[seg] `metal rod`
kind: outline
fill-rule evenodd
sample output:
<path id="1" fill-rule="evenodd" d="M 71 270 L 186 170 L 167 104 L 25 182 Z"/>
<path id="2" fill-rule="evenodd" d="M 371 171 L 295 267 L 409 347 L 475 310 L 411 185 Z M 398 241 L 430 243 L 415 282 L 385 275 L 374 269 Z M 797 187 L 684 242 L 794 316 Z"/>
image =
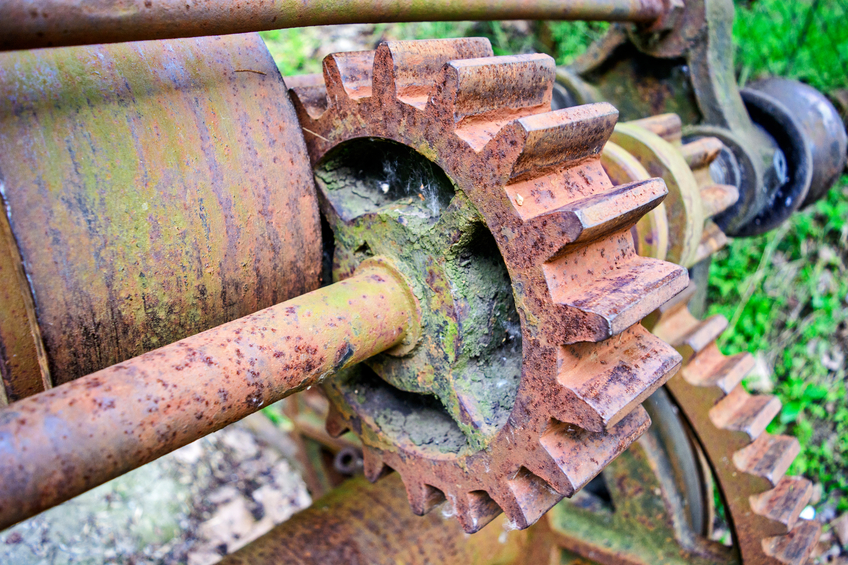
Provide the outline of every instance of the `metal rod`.
<path id="1" fill-rule="evenodd" d="M 287 396 L 321 382 L 325 377 L 398 344 L 417 329 L 417 303 L 398 273 L 381 261 L 369 260 L 351 278 L 266 309 L 20 401 L 0 410 L 0 530 L 41 512 L 221 428 Z"/>
<path id="2" fill-rule="evenodd" d="M 362 477 L 351 479 L 315 502 L 310 508 L 298 513 L 263 536 L 221 561 L 220 565 L 273 565 L 284 563 L 291 565 L 311 565 L 365 563 L 377 565 L 403 563 L 409 565 L 432 563 L 471 565 L 523 563 L 542 563 L 550 560 L 550 543 L 536 535 L 532 540 L 529 531 L 518 531 L 508 526 L 503 515 L 473 536 L 466 535 L 455 518 L 445 516 L 437 509 L 422 517 L 413 514 L 408 503 L 404 486 L 398 474 L 392 474 L 372 486 Z"/>
<path id="3" fill-rule="evenodd" d="M 309 0 L 132 0 L 42 0 L 38 2 L 23 0 L 0 0 L 0 50 L 9 50 L 228 34 L 318 25 L 418 21 L 500 20 L 514 19 L 654 22 L 663 14 L 663 0 Z"/>

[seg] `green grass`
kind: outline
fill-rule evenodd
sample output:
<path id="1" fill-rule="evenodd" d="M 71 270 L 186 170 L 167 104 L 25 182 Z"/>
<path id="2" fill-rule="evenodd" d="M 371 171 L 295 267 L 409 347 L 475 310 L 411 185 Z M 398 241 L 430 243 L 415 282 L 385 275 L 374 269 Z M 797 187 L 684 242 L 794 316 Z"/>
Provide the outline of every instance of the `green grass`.
<path id="1" fill-rule="evenodd" d="M 848 349 L 848 304 L 848 277 L 846 271 L 848 256 L 848 177 L 843 177 L 839 185 L 830 191 L 826 199 L 798 214 L 778 229 L 759 237 L 735 240 L 717 255 L 711 267 L 708 292 L 708 314 L 723 314 L 731 323 L 722 338 L 722 349 L 727 355 L 749 350 L 765 367 L 767 380 L 749 379 L 746 383 L 753 389 L 772 388 L 783 404 L 782 412 L 769 429 L 775 433 L 791 433 L 800 439 L 802 450 L 791 471 L 818 480 L 830 496 L 829 502 L 844 510 L 848 509 L 848 401 L 846 397 L 846 353 Z"/>
<path id="2" fill-rule="evenodd" d="M 826 199 L 797 215 L 778 229 L 761 237 L 735 240 L 715 257 L 710 273 L 708 314 L 724 314 L 731 323 L 720 344 L 727 355 L 746 350 L 757 356 L 760 378 L 747 380 L 750 389 L 770 391 L 781 399 L 784 407 L 769 431 L 796 435 L 803 447 L 790 472 L 804 474 L 822 484 L 825 494 L 822 504 L 837 505 L 840 511 L 848 510 L 848 400 L 846 393 L 848 341 L 848 177 L 843 177 Z M 738 0 L 734 34 L 737 68 L 740 85 L 770 74 L 802 80 L 827 93 L 848 85 L 848 0 Z M 559 64 L 568 64 L 607 29 L 607 24 L 552 22 L 527 26 L 495 22 L 456 22 L 379 25 L 374 27 L 367 38 L 371 48 L 381 39 L 415 39 L 441 37 L 488 36 L 497 55 L 536 51 L 552 54 Z M 319 71 L 327 32 L 314 30 L 284 30 L 263 34 L 284 75 Z"/>

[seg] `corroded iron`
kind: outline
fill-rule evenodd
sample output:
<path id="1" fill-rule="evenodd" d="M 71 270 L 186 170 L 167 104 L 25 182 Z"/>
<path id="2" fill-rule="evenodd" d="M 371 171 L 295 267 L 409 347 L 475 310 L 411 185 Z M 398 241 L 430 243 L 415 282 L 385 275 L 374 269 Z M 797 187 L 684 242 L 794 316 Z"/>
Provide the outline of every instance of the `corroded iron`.
<path id="1" fill-rule="evenodd" d="M 606 467 L 602 475 L 603 482 L 583 490 L 579 496 L 555 506 L 547 516 L 547 520 L 559 546 L 593 563 L 609 565 L 709 565 L 738 563 L 738 552 L 708 538 L 712 517 L 707 510 L 711 502 L 711 476 L 702 472 L 699 454 L 692 444 L 683 423 L 664 389 L 660 389 L 645 405 L 652 418 L 653 427 L 622 455 Z"/>
<path id="2" fill-rule="evenodd" d="M 692 427 L 707 457 L 728 511 L 735 541 L 744 563 L 755 565 L 798 565 L 806 563 L 815 547 L 822 527 L 817 522 L 799 519 L 799 514 L 810 500 L 813 485 L 806 479 L 784 475 L 800 449 L 796 438 L 765 433 L 766 425 L 780 412 L 780 401 L 772 395 L 749 395 L 740 384 L 755 363 L 748 352 L 727 357 L 720 352 L 716 341 L 728 323 L 723 317 L 716 315 L 702 322 L 690 314 L 686 304 L 694 293 L 694 286 L 662 307 L 653 332 L 674 345 L 684 358 L 684 367 L 666 386 Z"/>
<path id="3" fill-rule="evenodd" d="M 610 142 L 611 146 L 605 147 L 602 161 L 607 171 L 615 182 L 632 182 L 645 174 L 627 159 L 632 157 L 648 174 L 662 177 L 669 190 L 669 196 L 662 206 L 637 223 L 637 246 L 641 255 L 672 261 L 688 268 L 710 256 L 726 244 L 727 239 L 711 219 L 735 204 L 739 196 L 736 186 L 714 183 L 709 169 L 724 147 L 719 139 L 711 137 L 704 137 L 684 143 L 680 118 L 674 114 L 664 114 L 617 125 Z M 657 217 L 661 212 L 665 218 Z"/>
<path id="4" fill-rule="evenodd" d="M 321 244 L 317 205 L 303 139 L 279 72 L 258 34 L 0 54 L 0 173 L 4 217 L 0 222 L 3 250 L 0 334 L 6 354 L 18 354 L 12 372 L 3 374 L 10 401 L 39 390 L 41 381 L 58 385 L 317 288 L 320 274 Z"/>
<path id="5" fill-rule="evenodd" d="M 348 279 L 193 336 L 20 401 L 0 410 L 0 530 L 5 528 L 217 430 L 277 400 L 320 383 L 329 376 L 386 349 L 404 347 L 405 340 L 415 340 L 418 322 L 417 304 L 403 278 L 383 260 L 371 259 Z"/>
<path id="6" fill-rule="evenodd" d="M 683 133 L 689 142 L 704 137 L 717 137 L 726 147 L 716 171 L 716 182 L 737 186 L 740 196 L 735 205 L 716 217 L 715 222 L 728 235 L 754 235 L 772 228 L 800 207 L 820 197 L 836 181 L 832 173 L 843 162 L 845 135 L 832 107 L 820 93 L 798 84 L 765 90 L 747 89 L 741 92 L 737 86 L 733 61 L 732 29 L 734 6 L 732 0 L 686 0 L 670 29 L 659 31 L 643 26 L 617 24 L 569 68 L 558 70 L 558 78 L 565 92 L 561 99 L 574 103 L 609 101 L 619 109 L 623 118 L 631 120 L 664 113 L 676 113 L 687 126 Z M 820 178 L 812 179 L 809 154 L 814 151 L 819 155 Z M 800 100 L 804 102 L 785 106 L 780 101 Z"/>
<path id="7" fill-rule="evenodd" d="M 423 515 L 446 497 L 466 531 L 475 533 L 503 511 L 517 528 L 527 527 L 564 496 L 573 495 L 647 428 L 648 418 L 639 404 L 676 370 L 677 358 L 637 324 L 644 315 L 681 289 L 687 277 L 681 268 L 636 256 L 630 231 L 639 217 L 660 203 L 666 191 L 661 180 L 646 180 L 613 187 L 600 165 L 600 151 L 612 131 L 617 112 L 606 104 L 549 112 L 554 68 L 548 56 L 493 57 L 487 40 L 466 39 L 383 43 L 376 51 L 333 54 L 325 59 L 323 76 L 299 77 L 290 81 L 316 175 L 323 209 L 336 236 L 334 270 L 341 277 L 372 252 L 389 256 L 410 279 L 425 314 L 421 344 L 401 358 L 378 356 L 365 367 L 337 378 L 326 389 L 333 405 L 326 427 L 332 435 L 353 428 L 363 441 L 366 477 L 374 481 L 392 468 L 403 477 L 413 510 Z M 392 165 L 382 165 L 380 148 L 402 147 L 428 163 L 428 173 L 391 178 Z M 492 292 L 478 281 L 480 255 L 493 258 L 488 271 L 509 282 L 512 293 Z M 499 316 L 510 317 L 510 293 L 521 331 L 510 335 Z M 515 363 L 501 345 L 520 338 Z M 480 253 L 468 253 L 469 244 L 482 233 Z M 490 327 L 491 343 L 474 331 L 481 326 Z M 485 365 L 500 352 L 505 365 Z M 496 354 L 474 358 L 475 347 Z M 439 408 L 424 400 L 434 394 Z M 405 237 L 377 237 L 388 231 Z"/>
<path id="8" fill-rule="evenodd" d="M 497 2 L 486 0 L 464 0 L 460 3 L 449 0 L 398 0 L 388 3 L 365 0 L 243 0 L 234 3 L 229 0 L 188 1 L 184 0 L 124 0 L 118 4 L 108 0 L 42 0 L 37 5 L 23 0 L 1 0 L 0 11 L 5 16 L 0 22 L 0 50 L 21 49 L 216 35 L 331 24 L 464 20 L 549 19 L 641 22 L 662 29 L 671 25 L 665 0 L 501 0 Z M 671 2 L 675 12 L 682 2 Z"/>
<path id="9" fill-rule="evenodd" d="M 517 531 L 509 526 L 503 515 L 488 528 L 473 536 L 468 536 L 454 519 L 437 511 L 421 518 L 410 512 L 403 483 L 396 474 L 373 486 L 361 478 L 351 480 L 247 546 L 222 560 L 220 565 L 274 565 L 282 563 L 302 565 L 353 564 L 393 565 L 401 563 L 410 565 L 436 563 L 463 565 L 542 563 L 550 543 L 535 532 Z"/>

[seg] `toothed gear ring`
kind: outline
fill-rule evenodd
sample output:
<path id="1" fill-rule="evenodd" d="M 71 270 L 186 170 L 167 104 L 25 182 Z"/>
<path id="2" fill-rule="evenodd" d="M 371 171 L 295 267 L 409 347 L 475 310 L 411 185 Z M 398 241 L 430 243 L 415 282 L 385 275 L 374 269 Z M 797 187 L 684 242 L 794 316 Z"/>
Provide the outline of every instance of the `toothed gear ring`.
<path id="1" fill-rule="evenodd" d="M 614 187 L 600 165 L 600 151 L 612 132 L 618 112 L 606 103 L 550 112 L 554 62 L 548 55 L 494 57 L 487 39 L 385 42 L 374 51 L 334 54 L 325 58 L 323 74 L 287 78 L 315 174 L 322 210 L 332 232 L 333 248 L 327 248 L 327 268 L 336 280 L 349 276 L 360 262 L 371 256 L 387 257 L 408 280 L 420 304 L 421 334 L 324 385 L 332 406 L 326 427 L 332 435 L 351 429 L 363 440 L 365 473 L 373 481 L 391 468 L 402 476 L 414 511 L 422 515 L 446 498 L 467 533 L 477 531 L 503 510 L 516 528 L 527 528 L 564 496 L 572 496 L 645 431 L 651 421 L 640 403 L 676 372 L 682 357 L 639 325 L 641 319 L 688 285 L 685 269 L 635 254 L 630 227 L 667 195 L 664 183 L 657 178 Z"/>

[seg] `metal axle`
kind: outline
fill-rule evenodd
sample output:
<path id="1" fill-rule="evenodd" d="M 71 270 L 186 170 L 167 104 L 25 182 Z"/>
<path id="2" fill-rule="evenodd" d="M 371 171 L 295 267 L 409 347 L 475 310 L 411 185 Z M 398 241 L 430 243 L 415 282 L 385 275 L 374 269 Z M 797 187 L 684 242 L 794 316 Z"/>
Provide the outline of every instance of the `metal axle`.
<path id="1" fill-rule="evenodd" d="M 248 0 L 237 2 L 226 0 L 121 0 L 46 0 L 36 3 L 20 0 L 0 0 L 0 50 L 11 50 L 230 34 L 286 28 L 336 24 L 435 21 L 530 19 L 535 20 L 570 20 L 654 22 L 664 15 L 663 0 L 469 0 L 461 2 L 450 0 L 396 0 L 391 2 L 367 0 Z"/>
<path id="2" fill-rule="evenodd" d="M 402 343 L 417 327 L 417 307 L 414 297 L 400 275 L 383 261 L 372 259 L 363 264 L 353 277 L 153 351 L 12 404 L 0 411 L 0 530 L 69 499 L 215 431 L 285 397 L 316 384 L 336 372 Z"/>

